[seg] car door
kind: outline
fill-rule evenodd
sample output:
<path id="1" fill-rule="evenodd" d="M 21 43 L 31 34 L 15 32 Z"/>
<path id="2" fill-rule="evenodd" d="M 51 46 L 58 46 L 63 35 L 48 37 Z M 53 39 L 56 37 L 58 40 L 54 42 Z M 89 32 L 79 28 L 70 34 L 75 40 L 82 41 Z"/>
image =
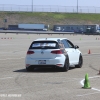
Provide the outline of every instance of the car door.
<path id="1" fill-rule="evenodd" d="M 70 65 L 73 65 L 78 63 L 79 55 L 78 57 L 79 54 L 75 48 L 75 47 L 72 42 L 66 39 L 64 39 L 63 42 L 66 48 L 64 49 L 67 51 L 69 58 Z"/>

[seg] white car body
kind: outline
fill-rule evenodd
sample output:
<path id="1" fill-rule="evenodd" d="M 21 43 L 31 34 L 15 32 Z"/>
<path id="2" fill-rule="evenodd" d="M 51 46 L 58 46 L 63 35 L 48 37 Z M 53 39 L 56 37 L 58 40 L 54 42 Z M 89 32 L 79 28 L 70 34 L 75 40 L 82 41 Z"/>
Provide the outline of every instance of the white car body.
<path id="1" fill-rule="evenodd" d="M 52 67 L 54 66 L 63 68 L 65 64 L 65 60 L 68 59 L 69 66 L 71 67 L 73 65 L 78 65 L 79 63 L 80 54 L 82 58 L 82 56 L 81 52 L 78 50 L 78 46 L 74 46 L 72 42 L 65 38 L 42 38 L 34 40 L 29 49 L 27 53 L 25 61 L 26 67 L 27 70 L 30 66 L 34 68 L 41 66 L 46 66 L 50 67 L 48 66 Z M 51 49 L 44 48 L 46 47 L 45 43 L 49 44 L 51 46 L 47 47 Z M 43 44 L 44 46 L 41 49 L 40 46 L 40 42 L 44 43 Z M 60 49 L 57 47 L 58 48 L 54 47 L 57 46 L 55 45 L 60 46 Z M 80 67 L 83 65 L 81 64 L 82 65 L 78 67 Z M 68 42 L 68 43 L 66 42 L 67 40 Z M 66 47 L 69 46 L 71 47 Z M 40 49 L 37 48 L 39 47 Z M 66 71 L 68 70 L 67 68 Z M 68 66 L 67 64 L 66 66 Z M 83 64 L 83 61 L 82 62 Z"/>

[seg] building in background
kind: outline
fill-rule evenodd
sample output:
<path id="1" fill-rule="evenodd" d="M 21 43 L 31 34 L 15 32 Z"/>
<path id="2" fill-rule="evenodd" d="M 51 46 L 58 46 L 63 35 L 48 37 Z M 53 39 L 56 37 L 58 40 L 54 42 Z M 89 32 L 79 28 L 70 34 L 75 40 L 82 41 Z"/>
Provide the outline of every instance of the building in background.
<path id="1" fill-rule="evenodd" d="M 98 24 L 94 25 L 54 25 L 53 30 L 54 31 L 64 32 L 68 32 L 81 33 L 95 33 L 99 32 L 100 27 L 99 26 Z"/>
<path id="2" fill-rule="evenodd" d="M 53 31 L 60 32 L 67 32 L 82 33 L 90 34 L 93 33 L 91 34 L 100 33 L 100 25 L 98 24 L 94 24 L 96 25 L 54 25 L 53 27 Z M 20 24 L 16 25 L 8 25 L 8 30 L 23 30 L 38 31 L 48 31 L 48 30 L 50 26 L 49 25 L 41 24 Z"/>

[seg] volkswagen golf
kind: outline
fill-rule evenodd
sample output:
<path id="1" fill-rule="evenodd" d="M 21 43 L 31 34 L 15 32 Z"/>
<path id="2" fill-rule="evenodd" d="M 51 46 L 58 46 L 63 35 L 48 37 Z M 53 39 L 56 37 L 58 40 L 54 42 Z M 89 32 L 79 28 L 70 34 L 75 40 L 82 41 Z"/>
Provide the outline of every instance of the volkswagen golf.
<path id="1" fill-rule="evenodd" d="M 68 71 L 69 69 L 69 67 L 74 66 L 80 68 L 81 68 L 83 63 L 83 59 L 81 51 L 77 48 L 79 48 L 79 46 L 73 44 L 69 39 L 65 38 L 39 38 L 41 39 L 37 39 L 32 42 L 27 52 L 25 62 L 27 72 L 28 71 L 34 70 L 34 68 L 41 67 L 41 68 L 44 67 L 59 67 L 64 71 Z"/>

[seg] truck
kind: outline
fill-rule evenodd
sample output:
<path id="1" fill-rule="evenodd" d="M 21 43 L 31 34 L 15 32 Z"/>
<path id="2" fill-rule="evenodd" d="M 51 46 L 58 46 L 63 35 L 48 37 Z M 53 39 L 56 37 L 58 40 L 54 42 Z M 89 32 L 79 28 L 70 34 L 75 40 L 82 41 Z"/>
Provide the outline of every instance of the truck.
<path id="1" fill-rule="evenodd" d="M 18 28 L 20 29 L 27 30 L 37 30 L 40 31 L 38 30 L 44 31 L 48 30 L 47 29 L 45 24 L 18 24 Z"/>

